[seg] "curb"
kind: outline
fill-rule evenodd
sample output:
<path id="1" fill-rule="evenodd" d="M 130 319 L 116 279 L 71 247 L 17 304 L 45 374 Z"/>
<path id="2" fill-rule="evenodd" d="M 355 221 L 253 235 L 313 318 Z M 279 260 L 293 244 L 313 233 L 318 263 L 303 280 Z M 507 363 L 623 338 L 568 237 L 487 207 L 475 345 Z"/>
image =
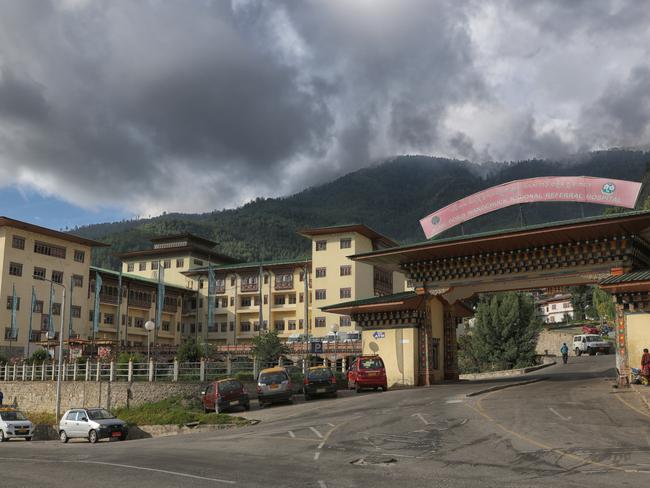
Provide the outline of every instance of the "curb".
<path id="1" fill-rule="evenodd" d="M 482 394 L 500 390 L 514 387 L 526 385 L 538 382 L 547 380 L 547 377 L 543 377 L 522 381 L 517 382 L 513 383 L 509 383 L 504 385 L 498 385 L 480 390 L 478 391 L 469 393 L 464 396 L 469 397 L 477 396 Z"/>
<path id="2" fill-rule="evenodd" d="M 461 381 L 475 381 L 495 379 L 506 378 L 512 377 L 513 378 L 532 372 L 540 370 L 557 364 L 556 360 L 551 362 L 534 366 L 523 368 L 482 373 L 473 373 L 459 376 Z"/>

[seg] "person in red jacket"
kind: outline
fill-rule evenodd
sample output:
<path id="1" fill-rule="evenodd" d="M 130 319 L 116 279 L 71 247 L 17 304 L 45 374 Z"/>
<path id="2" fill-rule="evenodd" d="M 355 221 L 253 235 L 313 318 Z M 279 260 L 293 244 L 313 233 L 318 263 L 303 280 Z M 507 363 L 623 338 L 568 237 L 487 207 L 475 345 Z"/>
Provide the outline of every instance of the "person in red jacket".
<path id="1" fill-rule="evenodd" d="M 641 360 L 641 366 L 642 374 L 647 377 L 650 377 L 650 353 L 647 348 L 643 348 L 643 354 Z"/>

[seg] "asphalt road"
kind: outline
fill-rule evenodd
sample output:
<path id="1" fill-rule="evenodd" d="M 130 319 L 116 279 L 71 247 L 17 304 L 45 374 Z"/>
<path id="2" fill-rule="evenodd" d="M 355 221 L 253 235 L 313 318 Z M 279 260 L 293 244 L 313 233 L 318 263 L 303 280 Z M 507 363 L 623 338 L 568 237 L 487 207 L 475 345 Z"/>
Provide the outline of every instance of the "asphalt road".
<path id="1" fill-rule="evenodd" d="M 244 415 L 262 421 L 257 425 L 216 432 L 122 442 L 101 442 L 92 446 L 84 442 L 10 442 L 0 445 L 0 487 L 135 487 L 139 488 L 240 486 L 245 487 L 425 487 L 629 486 L 642 486 L 650 483 L 650 413 L 631 390 L 613 390 L 613 356 L 571 358 L 570 365 L 557 365 L 528 376 L 547 380 L 470 397 L 465 394 L 496 384 L 513 382 L 463 383 L 410 390 L 345 394 L 340 398 L 255 410 Z"/>

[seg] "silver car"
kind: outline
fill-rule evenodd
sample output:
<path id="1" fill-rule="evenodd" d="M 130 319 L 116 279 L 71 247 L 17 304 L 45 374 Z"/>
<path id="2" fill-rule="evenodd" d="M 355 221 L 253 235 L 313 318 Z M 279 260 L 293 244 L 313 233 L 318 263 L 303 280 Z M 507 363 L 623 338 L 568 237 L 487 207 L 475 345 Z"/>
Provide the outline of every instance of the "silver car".
<path id="1" fill-rule="evenodd" d="M 88 439 L 90 443 L 94 443 L 103 438 L 115 438 L 121 440 L 125 440 L 128 434 L 127 424 L 114 416 L 107 410 L 100 408 L 79 408 L 66 411 L 60 421 L 59 428 L 59 437 L 62 443 L 67 443 L 70 438 L 83 438 Z"/>
<path id="2" fill-rule="evenodd" d="M 262 370 L 259 374 L 257 388 L 258 401 L 261 409 L 268 404 L 279 402 L 292 402 L 293 388 L 290 378 L 285 368 L 277 367 Z"/>

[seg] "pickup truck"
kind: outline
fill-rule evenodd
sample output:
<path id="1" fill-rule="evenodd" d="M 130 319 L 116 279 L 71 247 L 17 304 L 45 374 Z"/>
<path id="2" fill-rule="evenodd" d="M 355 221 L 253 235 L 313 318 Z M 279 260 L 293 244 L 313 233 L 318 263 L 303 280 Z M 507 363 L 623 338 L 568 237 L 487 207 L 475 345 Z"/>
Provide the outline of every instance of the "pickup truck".
<path id="1" fill-rule="evenodd" d="M 584 354 L 594 355 L 599 352 L 601 353 L 608 354 L 612 352 L 613 348 L 611 343 L 605 340 L 601 336 L 594 334 L 582 334 L 573 337 L 573 349 L 577 357 Z"/>

